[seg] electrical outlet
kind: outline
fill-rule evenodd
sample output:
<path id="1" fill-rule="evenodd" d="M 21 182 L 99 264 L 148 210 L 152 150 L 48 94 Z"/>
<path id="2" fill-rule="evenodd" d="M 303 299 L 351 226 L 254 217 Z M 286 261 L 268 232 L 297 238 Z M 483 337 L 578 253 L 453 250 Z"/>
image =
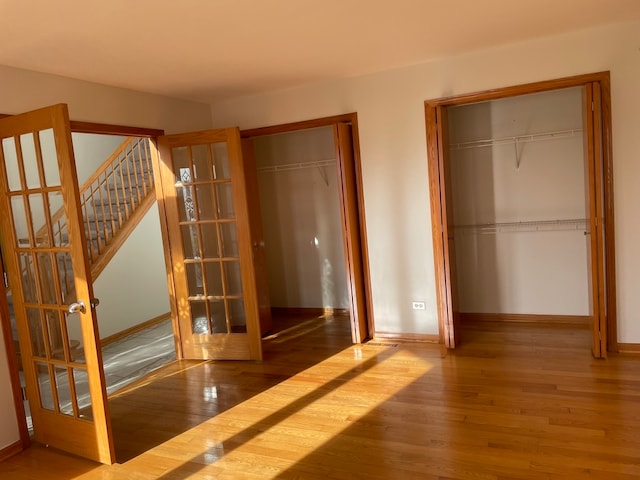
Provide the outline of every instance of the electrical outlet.
<path id="1" fill-rule="evenodd" d="M 419 301 L 413 301 L 412 304 L 412 308 L 415 310 L 425 310 L 425 302 Z"/>

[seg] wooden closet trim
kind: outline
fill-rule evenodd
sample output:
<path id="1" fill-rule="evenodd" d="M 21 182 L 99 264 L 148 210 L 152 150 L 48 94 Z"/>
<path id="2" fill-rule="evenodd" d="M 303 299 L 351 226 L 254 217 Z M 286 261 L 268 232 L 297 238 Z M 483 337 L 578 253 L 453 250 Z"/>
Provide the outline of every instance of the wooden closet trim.
<path id="1" fill-rule="evenodd" d="M 453 318 L 450 278 L 451 269 L 444 240 L 447 234 L 446 205 L 442 148 L 440 135 L 437 126 L 438 118 L 442 116 L 442 110 L 448 107 L 573 87 L 581 87 L 594 82 L 599 83 L 602 91 L 602 131 L 604 210 L 605 228 L 605 292 L 600 292 L 607 297 L 606 311 L 607 325 L 607 351 L 618 351 L 617 332 L 617 308 L 615 262 L 615 237 L 612 138 L 610 71 L 599 72 L 470 93 L 425 101 L 426 132 L 432 231 L 435 268 L 436 291 L 440 341 L 450 348 L 454 348 L 455 344 L 449 334 L 457 325 Z"/>
<path id="2" fill-rule="evenodd" d="M 352 126 L 355 166 L 357 206 L 360 236 L 360 243 L 359 247 L 361 252 L 365 292 L 365 307 L 367 320 L 368 338 L 373 337 L 375 330 L 371 290 L 367 235 L 365 215 L 360 146 L 357 112 L 338 115 L 302 121 L 250 129 L 240 130 L 241 138 L 251 138 L 268 135 L 287 133 L 313 128 L 334 126 L 340 123 L 348 123 Z M 352 325 L 352 332 L 355 332 L 356 326 Z M 364 341 L 365 337 L 358 340 Z M 352 289 L 351 285 L 347 288 Z"/>

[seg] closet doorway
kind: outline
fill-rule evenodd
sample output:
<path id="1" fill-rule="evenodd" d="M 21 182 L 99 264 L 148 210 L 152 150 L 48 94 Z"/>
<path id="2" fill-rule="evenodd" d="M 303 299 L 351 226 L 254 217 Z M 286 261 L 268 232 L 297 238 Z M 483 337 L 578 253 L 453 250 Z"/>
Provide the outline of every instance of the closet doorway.
<path id="1" fill-rule="evenodd" d="M 441 343 L 453 349 L 460 343 L 461 318 L 492 318 L 521 321 L 589 322 L 592 328 L 592 350 L 595 357 L 603 358 L 617 347 L 609 73 L 599 73 L 441 99 L 425 102 L 427 129 L 433 240 Z"/>
<path id="2" fill-rule="evenodd" d="M 261 225 L 251 227 L 260 232 L 258 241 L 254 243 L 254 259 L 262 317 L 267 309 L 277 315 L 290 314 L 304 318 L 314 314 L 348 314 L 350 318 L 352 342 L 359 343 L 369 338 L 372 326 L 366 242 L 359 157 L 356 113 L 296 123 L 242 131 L 243 155 L 248 167 L 256 171 L 255 178 L 248 174 L 248 190 L 253 192 L 252 209 L 260 211 Z"/>

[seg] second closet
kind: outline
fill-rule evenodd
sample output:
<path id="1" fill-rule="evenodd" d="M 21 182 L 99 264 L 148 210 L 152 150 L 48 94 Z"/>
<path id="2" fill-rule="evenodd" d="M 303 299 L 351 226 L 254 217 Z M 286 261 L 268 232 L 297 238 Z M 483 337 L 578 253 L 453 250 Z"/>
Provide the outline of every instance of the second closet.
<path id="1" fill-rule="evenodd" d="M 462 317 L 526 321 L 539 320 L 587 324 L 589 320 L 589 293 L 586 224 L 585 159 L 582 125 L 582 87 L 575 87 L 448 108 L 451 188 L 455 245 L 458 308 Z"/>

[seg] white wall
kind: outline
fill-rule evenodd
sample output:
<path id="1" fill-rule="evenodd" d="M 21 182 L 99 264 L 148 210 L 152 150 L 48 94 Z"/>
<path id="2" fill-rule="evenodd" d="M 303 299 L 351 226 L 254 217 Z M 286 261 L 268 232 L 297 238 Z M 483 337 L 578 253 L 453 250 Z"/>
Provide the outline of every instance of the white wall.
<path id="1" fill-rule="evenodd" d="M 451 181 L 454 225 L 463 226 L 499 223 L 585 219 L 585 182 L 582 125 L 582 88 L 573 88 L 449 108 L 449 121 Z M 589 315 L 586 237 L 583 230 L 571 225 L 559 230 L 519 230 L 498 228 L 494 234 L 477 228 L 455 228 L 455 234 L 459 306 L 460 312 L 568 315 Z M 498 141 L 491 147 L 460 143 L 498 139 L 551 132 L 577 131 L 574 135 L 559 135 L 534 141 Z"/>
<path id="2" fill-rule="evenodd" d="M 211 124 L 210 108 L 203 104 L 179 100 L 84 82 L 61 77 L 0 66 L 0 113 L 15 114 L 58 103 L 68 103 L 71 120 L 163 129 L 168 133 L 172 133 L 209 128 Z M 143 242 L 138 242 L 127 248 L 135 250 L 135 254 L 125 251 L 125 260 L 113 260 L 123 267 L 118 275 L 105 269 L 105 280 L 110 274 L 121 289 L 125 290 L 122 280 L 131 270 L 131 264 L 139 265 L 138 272 L 150 271 L 154 282 L 166 282 L 162 253 L 159 258 L 153 252 L 162 251 L 161 237 L 155 233 Z M 0 403 L 0 449 L 19 440 L 19 434 L 11 427 L 15 422 L 15 410 Z M 108 305 L 100 307 L 99 313 L 105 320 L 120 317 L 118 313 L 110 314 L 110 302 L 104 301 Z M 146 230 L 153 230 L 157 217 L 157 210 L 152 209 L 145 219 Z M 9 381 L 0 374 L 0 397 L 4 398 L 5 392 L 10 392 Z M 168 311 L 168 300 L 157 298 L 157 308 L 159 313 Z M 6 368 L 4 343 L 0 342 L 0 372 Z M 123 297 L 134 310 L 136 305 L 131 303 L 135 295 Z M 111 326 L 104 326 L 101 320 L 101 333 L 110 331 Z M 115 288 L 115 296 L 124 294 Z M 162 267 L 157 269 L 156 262 Z"/>
<path id="3" fill-rule="evenodd" d="M 72 132 L 72 141 L 78 180 L 80 186 L 95 172 L 126 139 L 127 137 L 112 135 L 89 134 Z"/>
<path id="4" fill-rule="evenodd" d="M 619 341 L 640 343 L 640 298 L 637 294 L 637 273 L 640 269 L 640 257 L 637 253 L 637 239 L 640 234 L 640 218 L 637 214 L 640 195 L 636 180 L 640 177 L 640 135 L 640 24 L 636 22 L 588 30 L 491 49 L 371 75 L 322 83 L 284 91 L 223 101 L 212 105 L 215 126 L 234 125 L 247 128 L 297 121 L 355 111 L 358 115 L 374 315 L 377 330 L 394 332 L 437 333 L 437 320 L 427 177 L 424 100 L 500 87 L 606 70 L 611 70 L 612 91 L 617 266 L 619 329 Z M 426 301 L 427 310 L 412 311 L 411 300 Z"/>
<path id="5" fill-rule="evenodd" d="M 335 146 L 332 126 L 256 138 L 254 142 L 260 193 L 260 204 L 265 241 L 271 307 L 305 307 L 348 308 L 348 301 L 337 174 L 335 155 Z M 332 165 L 291 170 L 265 171 L 260 167 L 279 165 L 300 164 L 332 160 Z"/>
<path id="6" fill-rule="evenodd" d="M 7 356 L 4 347 L 3 331 L 0 327 L 0 385 L 2 386 L 0 389 L 0 450 L 13 444 L 20 439 L 17 421 L 12 389 L 5 386 L 10 385 L 10 380 Z"/>
<path id="7" fill-rule="evenodd" d="M 209 109 L 203 104 L 101 85 L 57 76 L 8 67 L 0 65 L 0 114 L 14 114 L 28 111 L 59 103 L 68 103 L 71 120 L 161 129 L 167 134 L 210 128 L 211 116 Z"/>
<path id="8" fill-rule="evenodd" d="M 100 337 L 104 338 L 170 311 L 169 300 L 158 209 L 155 203 L 150 210 L 94 283 L 94 294 L 101 302 L 97 310 L 100 333 Z"/>

